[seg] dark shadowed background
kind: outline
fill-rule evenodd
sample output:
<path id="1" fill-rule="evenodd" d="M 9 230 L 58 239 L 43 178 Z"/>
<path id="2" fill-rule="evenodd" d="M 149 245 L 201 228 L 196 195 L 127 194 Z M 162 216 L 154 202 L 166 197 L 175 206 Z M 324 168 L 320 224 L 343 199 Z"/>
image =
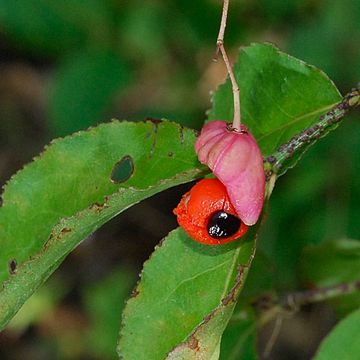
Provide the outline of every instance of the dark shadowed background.
<path id="1" fill-rule="evenodd" d="M 187 1 L 47 0 L 0 0 L 0 183 L 4 184 L 10 176 L 33 158 L 51 140 L 114 118 L 141 121 L 148 117 L 170 119 L 199 130 L 210 106 L 209 92 L 225 79 L 226 73 L 222 61 L 213 62 L 222 1 L 208 0 Z M 137 278 L 137 274 L 159 240 L 177 225 L 171 211 L 191 184 L 166 191 L 130 209 L 95 233 L 71 254 L 47 283 L 28 302 L 6 330 L 0 334 L 0 359 L 116 359 L 115 347 L 123 304 Z M 272 199 L 268 219 L 260 237 L 260 246 L 273 271 L 272 280 L 280 292 L 307 286 L 300 278 L 301 256 L 304 246 L 344 238 L 360 239 L 360 159 L 359 144 L 360 130 L 359 113 L 346 119 L 339 129 L 313 147 L 304 157 L 298 167 L 279 180 Z M 344 93 L 360 81 L 360 2 L 356 0 L 233 0 L 231 4 L 225 40 L 231 58 L 235 60 L 239 47 L 255 41 L 271 41 L 283 50 L 323 69 Z M 309 307 L 285 321 L 269 359 L 309 359 L 322 338 L 336 321 L 335 313 L 328 304 Z M 265 347 L 272 331 L 272 324 L 260 335 L 259 348 Z"/>

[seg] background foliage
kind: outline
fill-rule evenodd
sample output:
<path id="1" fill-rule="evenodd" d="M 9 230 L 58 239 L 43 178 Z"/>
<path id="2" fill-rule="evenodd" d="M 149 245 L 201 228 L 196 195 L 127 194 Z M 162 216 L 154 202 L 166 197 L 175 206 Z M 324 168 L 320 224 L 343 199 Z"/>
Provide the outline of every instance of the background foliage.
<path id="1" fill-rule="evenodd" d="M 190 3 L 178 0 L 167 3 L 159 1 L 134 1 L 120 5 L 115 1 L 1 0 L 0 5 L 0 77 L 0 175 L 1 183 L 39 152 L 51 138 L 67 134 L 115 117 L 137 121 L 149 117 L 165 117 L 197 129 L 203 123 L 205 110 L 210 107 L 208 94 L 226 77 L 223 64 L 212 62 L 221 8 L 220 2 L 205 0 Z M 171 210 L 188 186 L 168 191 L 133 208 L 101 229 L 71 255 L 47 285 L 35 294 L 7 331 L 0 335 L 0 358 L 50 358 L 56 356 L 61 359 L 100 358 L 115 358 L 116 335 L 113 330 L 119 326 L 109 314 L 119 313 L 118 304 L 126 298 L 141 266 L 161 237 L 176 226 Z M 360 125 L 356 118 L 348 118 L 339 130 L 319 143 L 306 154 L 300 165 L 285 178 L 280 178 L 272 198 L 271 211 L 260 238 L 260 246 L 273 275 L 276 288 L 282 290 L 308 285 L 302 253 L 310 252 L 315 259 L 326 242 L 346 238 L 359 239 L 360 196 L 360 155 L 357 150 Z M 273 41 L 285 51 L 321 68 L 334 80 L 340 89 L 348 90 L 360 76 L 360 51 L 357 45 L 360 38 L 360 4 L 357 0 L 336 1 L 233 1 L 225 41 L 235 59 L 238 46 L 253 41 Z M 288 358 L 287 350 L 301 359 L 308 359 L 335 320 L 332 308 L 324 305 L 311 307 L 285 324 L 273 353 L 274 359 Z M 326 274 L 319 272 L 318 283 L 327 284 Z M 101 333 L 102 342 L 89 341 L 96 336 Z M 334 263 L 341 267 L 341 261 L 334 256 Z M 269 335 L 265 330 L 262 338 L 265 343 Z"/>

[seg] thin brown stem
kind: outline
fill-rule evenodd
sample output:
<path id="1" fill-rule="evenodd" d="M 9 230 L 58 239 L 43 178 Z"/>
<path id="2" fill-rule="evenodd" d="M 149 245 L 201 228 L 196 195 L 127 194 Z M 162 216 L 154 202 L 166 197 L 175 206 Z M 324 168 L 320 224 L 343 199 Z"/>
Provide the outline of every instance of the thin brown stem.
<path id="1" fill-rule="evenodd" d="M 264 350 L 263 355 L 264 358 L 268 358 L 277 340 L 280 333 L 281 327 L 283 322 L 283 318 L 282 316 L 278 316 L 275 321 L 274 327 L 270 337 L 269 340 L 268 340 Z"/>
<path id="2" fill-rule="evenodd" d="M 299 292 L 291 293 L 287 295 L 279 300 L 279 304 L 283 307 L 289 307 L 287 308 L 297 309 L 307 304 L 325 301 L 337 297 L 342 296 L 356 292 L 360 290 L 360 279 L 355 281 L 346 283 L 342 283 L 327 287 L 317 288 L 310 290 Z"/>
<path id="3" fill-rule="evenodd" d="M 261 315 L 258 322 L 259 326 L 262 327 L 274 318 L 288 316 L 293 314 L 298 311 L 303 306 L 319 302 L 327 301 L 337 297 L 344 296 L 350 294 L 355 293 L 360 291 L 360 280 L 355 280 L 355 281 L 344 283 L 340 283 L 332 286 L 317 288 L 310 290 L 289 293 L 279 297 L 275 295 L 270 296 L 268 295 L 258 299 L 253 305 L 257 309 L 261 312 Z"/>
<path id="4" fill-rule="evenodd" d="M 227 20 L 227 17 L 229 5 L 229 0 L 224 0 L 223 4 L 223 8 L 221 22 L 218 36 L 217 41 L 217 47 L 218 51 L 220 51 L 224 61 L 232 85 L 234 108 L 234 114 L 232 128 L 235 131 L 241 131 L 241 122 L 240 99 L 240 90 L 238 85 L 231 65 L 224 46 L 224 37 Z"/>
<path id="5" fill-rule="evenodd" d="M 229 0 L 224 0 L 223 2 L 223 6 L 221 22 L 219 31 L 217 39 L 217 43 L 219 46 L 219 43 L 223 43 L 226 25 L 227 23 L 227 17 L 229 5 Z"/>

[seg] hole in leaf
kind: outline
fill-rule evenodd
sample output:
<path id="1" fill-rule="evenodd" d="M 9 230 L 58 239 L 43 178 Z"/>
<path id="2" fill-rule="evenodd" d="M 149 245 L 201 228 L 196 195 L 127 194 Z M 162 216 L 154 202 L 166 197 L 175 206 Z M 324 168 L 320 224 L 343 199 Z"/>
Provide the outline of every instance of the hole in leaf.
<path id="1" fill-rule="evenodd" d="M 9 261 L 8 265 L 9 267 L 9 271 L 11 275 L 15 274 L 17 266 L 17 262 L 16 259 L 13 259 Z"/>
<path id="2" fill-rule="evenodd" d="M 128 155 L 126 155 L 119 161 L 114 165 L 111 175 L 111 181 L 114 183 L 120 183 L 124 182 L 129 179 L 132 175 L 134 171 L 134 163 L 132 157 Z"/>

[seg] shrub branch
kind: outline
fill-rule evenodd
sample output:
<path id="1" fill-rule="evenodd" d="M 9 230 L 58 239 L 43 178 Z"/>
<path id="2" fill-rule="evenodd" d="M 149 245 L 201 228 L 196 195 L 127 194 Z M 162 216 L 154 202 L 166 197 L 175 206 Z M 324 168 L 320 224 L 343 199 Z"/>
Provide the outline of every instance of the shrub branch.
<path id="1" fill-rule="evenodd" d="M 273 173 L 281 175 L 282 168 L 285 162 L 294 156 L 297 152 L 310 145 L 327 133 L 333 125 L 339 123 L 350 110 L 360 105 L 360 87 L 359 87 L 352 90 L 344 96 L 342 100 L 325 114 L 322 115 L 317 123 L 296 135 L 287 142 L 280 146 L 276 152 L 266 158 L 264 165 L 268 180 Z"/>
<path id="2" fill-rule="evenodd" d="M 321 287 L 308 290 L 289 293 L 280 296 L 274 295 L 266 295 L 257 299 L 253 304 L 254 308 L 262 313 L 259 323 L 261 327 L 277 316 L 284 316 L 293 314 L 298 311 L 301 307 L 315 303 L 331 300 L 331 299 L 342 296 L 355 293 L 360 291 L 360 279 L 357 280 L 349 282 L 345 282 L 326 287 Z"/>
<path id="3" fill-rule="evenodd" d="M 303 291 L 298 292 L 290 293 L 283 297 L 280 297 L 279 304 L 282 308 L 295 309 L 295 310 L 305 305 L 320 302 L 329 300 L 333 298 L 350 294 L 356 292 L 360 290 L 360 279 L 352 282 L 342 283 L 331 286 L 319 288 Z"/>

